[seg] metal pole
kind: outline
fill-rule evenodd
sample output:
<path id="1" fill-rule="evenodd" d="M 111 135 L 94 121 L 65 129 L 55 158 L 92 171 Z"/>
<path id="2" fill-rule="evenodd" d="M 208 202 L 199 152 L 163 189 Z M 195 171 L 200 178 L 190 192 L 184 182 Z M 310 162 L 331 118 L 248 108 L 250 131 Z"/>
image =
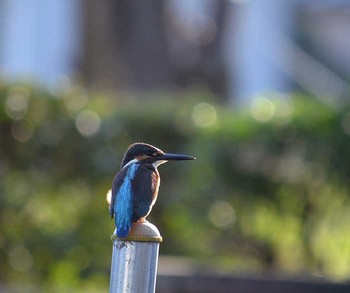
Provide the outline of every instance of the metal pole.
<path id="1" fill-rule="evenodd" d="M 127 238 L 118 238 L 116 234 L 116 229 L 112 237 L 113 244 L 112 259 L 110 281 L 110 293 L 155 293 L 156 277 L 158 261 L 159 243 L 163 240 L 158 230 L 154 225 L 146 221 L 134 223 Z"/>

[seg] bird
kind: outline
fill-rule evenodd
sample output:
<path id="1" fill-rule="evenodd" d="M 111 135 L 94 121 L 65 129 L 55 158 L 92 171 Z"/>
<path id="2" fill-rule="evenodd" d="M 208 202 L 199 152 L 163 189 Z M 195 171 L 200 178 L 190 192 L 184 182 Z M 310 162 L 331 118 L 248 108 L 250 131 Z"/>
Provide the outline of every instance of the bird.
<path id="1" fill-rule="evenodd" d="M 160 180 L 160 176 L 157 167 L 165 162 L 176 160 L 193 160 L 197 158 L 186 155 L 167 153 L 156 147 L 150 144 L 137 142 L 130 145 L 124 155 L 121 164 L 120 169 L 116 174 L 113 180 L 111 192 L 107 198 L 109 205 L 109 212 L 112 219 L 114 218 L 118 238 L 126 238 L 130 231 L 132 224 L 139 221 L 145 221 L 145 219 L 150 213 L 158 195 Z"/>

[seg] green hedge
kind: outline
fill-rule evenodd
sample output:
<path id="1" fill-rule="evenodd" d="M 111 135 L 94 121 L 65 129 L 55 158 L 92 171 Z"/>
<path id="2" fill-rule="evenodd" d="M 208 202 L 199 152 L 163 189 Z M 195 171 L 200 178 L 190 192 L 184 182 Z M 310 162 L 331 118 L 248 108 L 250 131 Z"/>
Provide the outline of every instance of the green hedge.
<path id="1" fill-rule="evenodd" d="M 214 99 L 204 93 L 158 94 L 154 97 L 109 96 L 98 93 L 88 93 L 80 87 L 72 87 L 59 93 L 51 93 L 26 86 L 1 86 L 0 94 L 0 281 L 10 286 L 30 288 L 40 286 L 43 290 L 106 291 L 108 286 L 111 251 L 110 236 L 114 228 L 107 211 L 105 195 L 119 166 L 123 153 L 129 144 L 136 141 L 149 142 L 167 151 L 190 154 L 197 157 L 197 161 L 170 163 L 160 167 L 162 181 L 159 198 L 149 219 L 158 226 L 164 238 L 161 248 L 161 254 L 193 257 L 202 267 L 224 273 L 260 273 L 269 272 L 314 275 L 343 280 L 350 275 L 350 201 L 349 197 L 350 151 L 350 108 L 338 112 L 317 102 L 309 97 L 294 96 L 292 100 L 282 102 L 272 97 L 259 99 L 247 110 L 228 109 L 214 103 Z"/>

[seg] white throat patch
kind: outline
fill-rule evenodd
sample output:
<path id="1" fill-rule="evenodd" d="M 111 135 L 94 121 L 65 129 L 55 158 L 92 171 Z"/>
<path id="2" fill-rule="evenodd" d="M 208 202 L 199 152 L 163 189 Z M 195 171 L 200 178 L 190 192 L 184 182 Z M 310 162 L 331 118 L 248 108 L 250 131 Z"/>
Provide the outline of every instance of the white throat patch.
<path id="1" fill-rule="evenodd" d="M 152 165 L 156 168 L 160 165 L 165 163 L 168 161 L 166 160 L 158 160 L 160 161 L 155 161 Z"/>

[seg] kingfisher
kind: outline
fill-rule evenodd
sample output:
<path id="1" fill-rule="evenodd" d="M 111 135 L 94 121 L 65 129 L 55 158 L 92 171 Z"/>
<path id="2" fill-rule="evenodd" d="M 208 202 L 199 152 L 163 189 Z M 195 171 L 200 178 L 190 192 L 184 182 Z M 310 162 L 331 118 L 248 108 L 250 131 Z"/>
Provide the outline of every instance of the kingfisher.
<path id="1" fill-rule="evenodd" d="M 135 143 L 130 145 L 125 153 L 121 163 L 120 169 L 116 174 L 113 181 L 110 196 L 107 200 L 110 205 L 109 212 L 112 218 L 114 217 L 118 238 L 123 238 L 127 237 L 133 223 L 140 221 L 145 221 L 145 218 L 149 215 L 154 204 L 157 198 L 160 182 L 160 176 L 157 167 L 162 164 L 172 160 L 192 160 L 196 157 L 186 155 L 167 153 L 152 145 L 145 143 Z"/>

